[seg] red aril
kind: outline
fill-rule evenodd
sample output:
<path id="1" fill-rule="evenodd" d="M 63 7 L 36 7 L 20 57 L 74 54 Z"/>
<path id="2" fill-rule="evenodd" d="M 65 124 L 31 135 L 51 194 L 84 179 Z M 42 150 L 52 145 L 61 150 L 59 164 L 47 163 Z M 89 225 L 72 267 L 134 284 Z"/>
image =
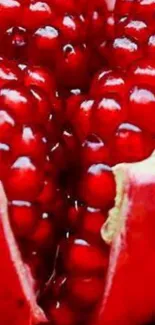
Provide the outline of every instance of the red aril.
<path id="1" fill-rule="evenodd" d="M 34 230 L 37 225 L 39 218 L 39 208 L 30 202 L 18 201 L 12 201 L 9 206 L 9 211 L 10 221 L 13 228 L 14 233 L 19 237 L 25 237 L 25 238 L 29 237 Z"/>
<path id="2" fill-rule="evenodd" d="M 95 164 L 91 166 L 90 166 L 84 173 L 79 186 L 79 194 L 82 199 L 87 205 L 95 207 L 95 208 L 108 209 L 112 207 L 114 203 L 115 193 L 115 182 L 111 169 L 108 165 L 100 164 Z"/>
<path id="3" fill-rule="evenodd" d="M 8 171 L 7 177 L 5 180 L 5 186 L 6 192 L 10 200 L 19 200 L 34 201 L 41 191 L 43 187 L 43 176 L 42 172 L 40 168 L 34 165 L 30 158 L 26 157 L 23 156 L 16 159 L 12 165 L 9 172 Z"/>
<path id="4" fill-rule="evenodd" d="M 15 135 L 12 140 L 12 159 L 15 159 L 20 156 L 28 156 L 32 157 L 33 161 L 39 164 L 45 161 L 45 159 L 47 152 L 47 140 L 44 136 L 44 133 L 40 132 L 41 131 L 36 129 L 29 126 L 25 126 L 21 128 L 19 128 L 19 129 Z"/>
<path id="5" fill-rule="evenodd" d="M 63 247 L 61 248 L 65 265 L 65 266 L 73 275 L 76 274 L 88 275 L 94 273 L 92 274 L 97 274 L 100 272 L 105 272 L 107 265 L 107 256 L 106 252 L 103 252 L 93 245 L 90 244 L 85 240 L 78 238 L 74 239 L 64 243 L 64 249 L 66 245 L 67 247 L 66 252 L 63 253 Z"/>
<path id="6" fill-rule="evenodd" d="M 1 88 L 0 93 L 0 104 L 3 109 L 6 109 L 8 113 L 12 114 L 12 115 L 18 123 L 33 123 L 33 122 L 36 118 L 36 105 L 32 95 L 31 94 L 28 90 L 23 87 L 19 86 L 12 86 L 12 85 L 9 87 L 5 87 Z"/>

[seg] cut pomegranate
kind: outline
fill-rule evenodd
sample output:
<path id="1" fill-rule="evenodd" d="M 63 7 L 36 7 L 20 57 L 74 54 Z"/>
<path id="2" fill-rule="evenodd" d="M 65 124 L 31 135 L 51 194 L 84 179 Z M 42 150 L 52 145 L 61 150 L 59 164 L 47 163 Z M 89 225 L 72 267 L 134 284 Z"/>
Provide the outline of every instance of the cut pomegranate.
<path id="1" fill-rule="evenodd" d="M 0 289 L 0 325 L 41 325 L 46 323 L 56 325 L 144 325 L 155 320 L 154 285 L 154 206 L 155 176 L 154 172 L 155 130 L 155 30 L 154 25 L 155 7 L 154 0 L 111 0 L 107 3 L 103 0 L 24 0 L 0 0 L 0 179 L 3 187 L 0 191 L 0 244 L 1 248 Z"/>

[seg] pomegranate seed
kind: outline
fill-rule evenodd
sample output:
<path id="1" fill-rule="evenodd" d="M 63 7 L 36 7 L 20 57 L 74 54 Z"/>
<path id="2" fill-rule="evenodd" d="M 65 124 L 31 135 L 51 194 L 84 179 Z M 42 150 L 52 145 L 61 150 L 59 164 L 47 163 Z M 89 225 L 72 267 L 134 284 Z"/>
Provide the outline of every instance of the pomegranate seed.
<path id="1" fill-rule="evenodd" d="M 100 164 L 95 164 L 91 166 L 90 166 L 86 172 L 84 174 L 81 180 L 79 188 L 79 192 L 80 196 L 88 206 L 92 206 L 98 208 L 104 209 L 111 208 L 113 205 L 116 192 L 115 187 L 115 181 L 111 169 L 108 165 Z"/>
<path id="2" fill-rule="evenodd" d="M 117 66 L 122 68 L 126 68 L 134 61 L 140 58 L 142 54 L 139 45 L 134 41 L 128 37 L 122 37 L 114 39 L 112 46 L 112 55 L 114 60 L 114 64 L 117 64 Z"/>
<path id="3" fill-rule="evenodd" d="M 108 147 L 100 138 L 93 134 L 94 135 L 89 136 L 83 143 L 82 145 L 81 156 L 81 162 L 82 166 L 87 167 L 93 164 L 98 163 L 103 163 L 108 164 L 110 160 L 109 149 Z"/>
<path id="4" fill-rule="evenodd" d="M 155 131 L 155 122 L 154 118 L 155 116 L 154 112 L 155 96 L 154 92 L 149 89 L 142 87 L 135 87 L 131 90 L 129 98 L 129 109 L 130 115 L 132 122 L 136 124 L 137 126 L 145 129 L 146 131 L 154 133 Z"/>
<path id="5" fill-rule="evenodd" d="M 107 259 L 106 252 L 104 252 L 99 248 L 92 245 L 83 239 L 73 239 L 75 240 L 70 240 L 67 244 L 66 250 L 64 250 L 63 261 L 64 259 L 65 266 L 68 271 L 73 274 L 79 274 L 86 275 L 105 271 L 105 270 L 107 266 Z"/>
<path id="6" fill-rule="evenodd" d="M 36 163 L 40 163 L 45 161 L 46 157 L 47 149 L 47 140 L 45 139 L 43 134 L 38 130 L 32 129 L 32 128 L 28 126 L 24 126 L 17 132 L 13 138 L 12 143 L 12 155 L 15 160 L 18 156 L 28 156 L 32 158 Z"/>
<path id="7" fill-rule="evenodd" d="M 94 131 L 101 136 L 101 138 L 106 140 L 107 139 L 114 133 L 118 125 L 126 119 L 126 115 L 127 113 L 125 104 L 118 100 L 113 96 L 108 96 L 110 97 L 104 97 L 100 100 L 96 102 L 95 101 L 93 118 L 94 124 Z"/>
<path id="8" fill-rule="evenodd" d="M 12 200 L 33 201 L 36 199 L 40 192 L 43 186 L 43 178 L 42 173 L 39 168 L 36 167 L 33 163 L 30 158 L 26 157 L 19 157 L 12 165 L 9 171 L 8 172 L 7 177 L 4 183 L 5 189 L 9 199 Z"/>
<path id="9" fill-rule="evenodd" d="M 142 43 L 142 44 L 147 40 L 149 32 L 148 27 L 148 26 L 145 21 L 141 20 L 137 20 L 129 18 L 129 19 L 126 18 L 124 19 L 125 18 L 121 19 L 117 27 L 117 35 L 122 35 L 123 32 L 125 36 L 135 40 L 136 41 L 138 41 L 138 43 Z"/>
<path id="10" fill-rule="evenodd" d="M 150 155 L 154 148 L 154 142 L 152 138 L 146 134 L 141 129 L 134 125 L 125 123 L 125 124 L 120 125 L 112 141 L 112 146 L 111 146 L 113 161 L 114 164 L 122 162 L 133 162 L 142 160 L 146 158 Z"/>
<path id="11" fill-rule="evenodd" d="M 107 215 L 100 210 L 98 209 L 90 208 L 88 207 L 86 211 L 83 213 L 82 220 L 79 230 L 82 237 L 89 239 L 87 240 L 96 241 L 101 241 L 101 236 L 100 231 L 101 233 L 101 228 L 106 220 L 107 216 Z"/>
<path id="12" fill-rule="evenodd" d="M 126 92 L 126 86 L 124 77 L 123 73 L 121 74 L 115 71 L 107 70 L 109 69 L 105 69 L 103 70 L 102 70 L 98 73 L 95 76 L 92 82 L 90 92 L 92 96 L 98 97 L 103 96 L 109 93 L 110 94 L 116 94 L 118 97 L 118 95 L 122 97 Z"/>
<path id="13" fill-rule="evenodd" d="M 5 28 L 12 25 L 13 24 L 14 26 L 14 24 L 18 25 L 19 20 L 21 16 L 22 10 L 20 1 L 16 0 L 0 0 L 0 12 L 3 13 L 1 19 L 1 27 Z"/>
<path id="14" fill-rule="evenodd" d="M 84 18 L 81 14 L 81 16 L 76 15 L 76 16 L 66 14 L 57 21 L 57 25 L 60 30 L 61 30 L 61 34 L 63 38 L 63 41 L 67 43 L 69 42 L 73 44 L 73 43 L 77 44 L 85 42 L 86 38 L 86 27 Z"/>
<path id="15" fill-rule="evenodd" d="M 33 62 L 38 63 L 47 63 L 48 61 L 48 65 L 54 64 L 55 60 L 54 60 L 56 55 L 58 55 L 57 51 L 58 52 L 60 47 L 59 34 L 58 30 L 51 26 L 46 26 L 38 28 L 34 33 L 32 37 L 32 40 L 29 53 L 30 58 Z"/>
<path id="16" fill-rule="evenodd" d="M 22 20 L 24 28 L 25 27 L 31 29 L 42 26 L 43 25 L 47 23 L 52 19 L 53 15 L 51 6 L 49 5 L 47 1 L 42 0 L 42 1 L 35 0 L 33 1 L 29 1 L 27 5 L 25 6 L 24 7 Z"/>
<path id="17" fill-rule="evenodd" d="M 7 88 L 2 88 L 0 91 L 0 102 L 1 106 L 7 110 L 8 112 L 12 114 L 15 119 L 18 123 L 30 123 L 35 120 L 36 110 L 35 100 L 33 102 L 33 98 L 30 92 L 21 86 L 19 87 L 10 86 Z"/>
<path id="18" fill-rule="evenodd" d="M 56 73 L 57 79 L 60 83 L 61 84 L 66 86 L 64 87 L 81 87 L 87 85 L 87 84 L 89 80 L 88 69 L 87 70 L 88 64 L 88 54 L 87 49 L 84 45 L 78 46 L 74 46 L 70 44 L 66 44 L 63 48 L 59 60 L 57 60 L 56 65 Z"/>
<path id="19" fill-rule="evenodd" d="M 56 90 L 55 83 L 53 76 L 51 75 L 47 69 L 39 67 L 31 66 L 26 69 L 25 68 L 24 82 L 27 87 L 30 87 L 35 86 L 41 89 L 46 93 L 50 95 L 53 94 L 55 94 Z"/>
<path id="20" fill-rule="evenodd" d="M 12 201 L 9 206 L 9 210 L 11 223 L 14 231 L 16 235 L 23 238 L 24 236 L 25 238 L 29 237 L 34 230 L 37 225 L 39 218 L 39 211 L 38 207 L 33 204 L 29 202 L 19 201 Z"/>
<path id="21" fill-rule="evenodd" d="M 132 65 L 129 70 L 128 78 L 128 82 L 130 86 L 141 86 L 145 87 L 145 85 L 149 85 L 151 87 L 155 87 L 155 82 L 154 78 L 155 72 L 155 65 L 153 60 L 145 59 L 146 60 L 142 59 L 137 62 L 132 64 Z"/>

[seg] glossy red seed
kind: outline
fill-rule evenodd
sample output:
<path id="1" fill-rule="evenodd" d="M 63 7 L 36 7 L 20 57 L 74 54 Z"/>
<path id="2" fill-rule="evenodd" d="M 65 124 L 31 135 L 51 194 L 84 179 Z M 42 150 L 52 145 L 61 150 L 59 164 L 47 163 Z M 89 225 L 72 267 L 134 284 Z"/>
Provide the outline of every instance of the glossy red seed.
<path id="1" fill-rule="evenodd" d="M 112 140 L 111 149 L 111 153 L 113 161 L 114 164 L 124 162 L 133 162 L 140 161 L 148 157 L 152 152 L 154 148 L 154 140 L 148 135 L 135 125 L 125 123 L 125 124 L 120 125 L 113 139 Z"/>
<path id="2" fill-rule="evenodd" d="M 139 60 L 139 61 L 132 64 L 129 70 L 128 77 L 128 82 L 130 87 L 133 86 L 141 86 L 146 87 L 144 86 L 149 85 L 149 87 L 151 87 L 155 88 L 155 65 L 154 60 L 146 59 L 142 58 L 144 59 Z"/>
<path id="3" fill-rule="evenodd" d="M 40 27 L 36 30 L 32 36 L 32 40 L 30 44 L 29 55 L 30 61 L 41 64 L 42 63 L 44 63 L 48 65 L 48 66 L 56 64 L 55 63 L 55 58 L 58 54 L 57 52 L 59 51 L 60 47 L 59 33 L 58 30 L 51 26 L 45 25 L 47 26 Z"/>
<path id="4" fill-rule="evenodd" d="M 34 230 L 37 225 L 39 218 L 39 211 L 38 207 L 33 204 L 29 203 L 31 202 L 19 201 L 12 201 L 10 205 L 9 206 L 9 211 L 11 223 L 14 231 L 17 236 L 24 238 L 28 238 Z"/>
<path id="5" fill-rule="evenodd" d="M 85 42 L 86 38 L 86 26 L 85 19 L 83 15 L 72 15 L 66 14 L 64 15 L 58 19 L 56 24 L 59 29 L 61 32 L 64 44 L 69 42 L 73 44 L 77 44 Z"/>
<path id="6" fill-rule="evenodd" d="M 114 176 L 112 173 L 111 169 L 109 166 L 102 164 L 95 164 L 91 166 L 90 166 L 86 172 L 84 173 L 79 185 L 79 194 L 81 198 L 88 206 L 92 206 L 96 208 L 107 209 L 112 207 L 114 203 L 114 200 L 116 192 Z"/>
<path id="7" fill-rule="evenodd" d="M 128 37 L 122 37 L 114 39 L 111 48 L 113 60 L 113 65 L 115 65 L 115 64 L 119 67 L 123 68 L 123 69 L 128 67 L 132 62 L 138 59 L 142 56 L 141 50 L 139 46 L 135 41 Z"/>
<path id="8" fill-rule="evenodd" d="M 47 141 L 45 137 L 43 132 L 36 128 L 33 128 L 29 126 L 24 126 L 18 130 L 12 140 L 12 155 L 13 159 L 15 159 L 19 156 L 27 156 L 32 158 L 35 163 L 39 164 L 43 162 L 45 162 L 47 151 Z"/>
<path id="9" fill-rule="evenodd" d="M 150 132 L 155 133 L 155 96 L 154 91 L 146 87 L 135 87 L 130 91 L 129 102 L 129 110 L 131 121 L 134 123 L 139 127 L 143 128 L 147 131 Z"/>
<path id="10" fill-rule="evenodd" d="M 71 44 L 66 44 L 63 48 L 61 54 L 59 58 L 56 62 L 56 75 L 58 82 L 60 85 L 71 88 L 72 87 L 83 87 L 81 86 L 87 87 L 87 85 L 89 81 L 88 60 L 88 52 L 86 46 L 82 44 L 81 46 L 74 46 Z"/>
<path id="11" fill-rule="evenodd" d="M 18 25 L 19 20 L 21 16 L 22 11 L 21 2 L 17 0 L 0 0 L 0 12 L 2 13 L 1 18 L 1 27 L 4 28 L 14 25 Z"/>
<path id="12" fill-rule="evenodd" d="M 99 241 L 101 240 L 101 228 L 106 220 L 107 216 L 105 212 L 104 214 L 101 210 L 92 208 L 87 208 L 83 214 L 82 219 L 82 221 L 79 229 L 80 233 L 83 237 L 88 238 L 88 240 Z"/>
<path id="13" fill-rule="evenodd" d="M 146 20 L 127 18 L 129 17 L 123 17 L 119 22 L 119 23 L 116 28 L 117 28 L 117 36 L 124 34 L 124 36 L 128 37 L 135 40 L 139 43 L 142 44 L 147 40 L 148 36 L 151 31 L 149 30 L 148 25 L 145 21 Z"/>
<path id="14" fill-rule="evenodd" d="M 97 136 L 94 134 L 92 134 L 83 142 L 81 150 L 81 165 L 85 167 L 87 167 L 93 164 L 98 163 L 103 163 L 108 164 L 110 161 L 110 155 L 108 146 Z"/>
<path id="15" fill-rule="evenodd" d="M 50 95 L 54 95 L 56 91 L 55 81 L 53 76 L 54 75 L 50 73 L 48 69 L 43 68 L 39 66 L 30 66 L 24 70 L 24 80 L 25 86 L 30 87 L 35 86 L 41 89 L 46 93 Z"/>
<path id="16" fill-rule="evenodd" d="M 41 170 L 34 165 L 30 158 L 26 157 L 19 157 L 12 165 L 9 171 L 8 172 L 7 177 L 4 183 L 4 186 L 9 200 L 14 200 L 31 201 L 29 202 L 36 200 L 36 199 L 40 192 L 43 186 L 43 178 Z"/>
<path id="17" fill-rule="evenodd" d="M 94 107 L 93 118 L 92 116 L 94 131 L 95 133 L 100 135 L 100 137 L 104 140 L 108 139 L 112 136 L 119 124 L 125 121 L 127 114 L 127 109 L 126 104 L 124 101 L 118 100 L 113 96 L 109 96 L 107 97 L 103 97 L 102 99 L 95 102 Z"/>
<path id="18" fill-rule="evenodd" d="M 0 90 L 0 104 L 3 109 L 6 109 L 8 113 L 10 113 L 14 118 L 16 122 L 21 123 L 31 123 L 35 120 L 36 116 L 36 107 L 35 102 L 32 95 L 31 94 L 28 90 L 21 86 L 12 86 L 10 85 L 9 87 L 5 87 Z"/>
<path id="19" fill-rule="evenodd" d="M 126 90 L 125 78 L 123 73 L 118 73 L 117 71 L 107 70 L 109 69 L 104 69 L 97 73 L 93 79 L 91 86 L 90 92 L 91 96 L 100 97 L 98 96 L 103 96 L 109 93 L 110 94 L 116 94 L 116 95 L 121 97 L 125 96 Z"/>
<path id="20" fill-rule="evenodd" d="M 68 246 L 64 252 L 63 258 L 66 269 L 73 274 L 81 274 L 86 275 L 94 273 L 102 272 L 102 275 L 105 270 L 107 266 L 107 258 L 106 253 L 99 248 L 90 244 L 86 241 L 86 240 L 78 238 L 80 239 L 75 239 L 72 241 L 68 242 Z"/>
<path id="21" fill-rule="evenodd" d="M 24 7 L 22 19 L 23 26 L 29 29 L 37 28 L 50 22 L 54 15 L 53 14 L 51 6 L 47 3 L 49 2 L 45 0 L 40 1 L 36 0 L 32 1 L 28 1 Z"/>

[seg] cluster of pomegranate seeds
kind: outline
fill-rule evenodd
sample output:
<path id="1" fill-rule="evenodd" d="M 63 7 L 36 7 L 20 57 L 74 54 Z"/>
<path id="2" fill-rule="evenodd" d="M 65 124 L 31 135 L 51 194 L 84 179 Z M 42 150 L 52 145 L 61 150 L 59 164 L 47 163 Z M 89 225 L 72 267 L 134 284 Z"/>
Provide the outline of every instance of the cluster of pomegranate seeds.
<path id="1" fill-rule="evenodd" d="M 155 55 L 154 1 L 134 0 L 117 0 L 113 11 L 112 4 L 108 3 L 109 9 L 103 0 L 45 0 L 41 1 L 35 0 L 0 0 L 1 19 L 0 24 L 0 72 L 0 178 L 4 185 L 9 205 L 10 220 L 25 261 L 30 267 L 35 279 L 39 302 L 46 312 L 52 325 L 73 325 L 88 324 L 103 293 L 108 263 L 109 248 L 101 238 L 100 230 L 107 218 L 109 210 L 113 207 L 116 194 L 116 188 L 112 167 L 116 164 L 124 162 L 130 163 L 140 161 L 148 157 L 155 150 L 155 65 L 154 61 Z"/>
<path id="2" fill-rule="evenodd" d="M 56 248 L 56 238 L 58 234 L 58 226 L 56 216 L 62 216 L 63 198 L 59 186 L 59 174 L 61 171 L 53 164 L 51 156 L 51 150 L 59 138 L 59 131 L 57 131 L 57 125 L 59 125 L 59 118 L 55 111 L 57 99 L 55 82 L 51 73 L 45 69 L 32 66 L 25 66 L 24 70 L 20 70 L 17 63 L 8 60 L 1 57 L 0 62 L 0 178 L 3 183 L 8 200 L 10 219 L 14 232 L 22 248 L 22 252 L 31 268 L 36 274 L 35 279 L 44 281 L 48 278 L 52 268 L 53 259 Z M 45 268 L 45 262 L 47 258 L 51 258 L 51 262 L 47 264 L 47 268 Z M 53 120 L 51 123 L 50 133 L 47 127 L 53 115 Z M 40 269 L 44 268 L 44 271 L 40 278 Z M 40 282 L 35 289 L 39 291 L 41 283 Z M 35 260 L 33 263 L 33 256 L 35 256 Z"/>
<path id="3" fill-rule="evenodd" d="M 68 1 L 64 4 L 63 1 L 59 1 L 55 0 L 51 1 L 47 0 L 42 1 L 34 0 L 23 1 L 17 0 L 0 0 L 0 9 L 2 13 L 2 17 L 0 25 L 1 30 L 0 37 L 0 44 L 2 44 L 0 52 L 9 58 L 19 60 L 23 62 L 30 62 L 36 64 L 41 64 L 50 67 L 53 71 L 60 87 L 71 88 L 81 87 L 87 90 L 89 83 L 90 77 L 93 71 L 100 66 L 100 55 L 95 53 L 90 35 L 96 40 L 101 31 L 107 33 L 106 28 L 109 17 L 106 8 L 106 4 L 101 1 L 96 2 L 93 0 L 90 4 L 85 0 L 78 3 L 74 0 Z"/>

